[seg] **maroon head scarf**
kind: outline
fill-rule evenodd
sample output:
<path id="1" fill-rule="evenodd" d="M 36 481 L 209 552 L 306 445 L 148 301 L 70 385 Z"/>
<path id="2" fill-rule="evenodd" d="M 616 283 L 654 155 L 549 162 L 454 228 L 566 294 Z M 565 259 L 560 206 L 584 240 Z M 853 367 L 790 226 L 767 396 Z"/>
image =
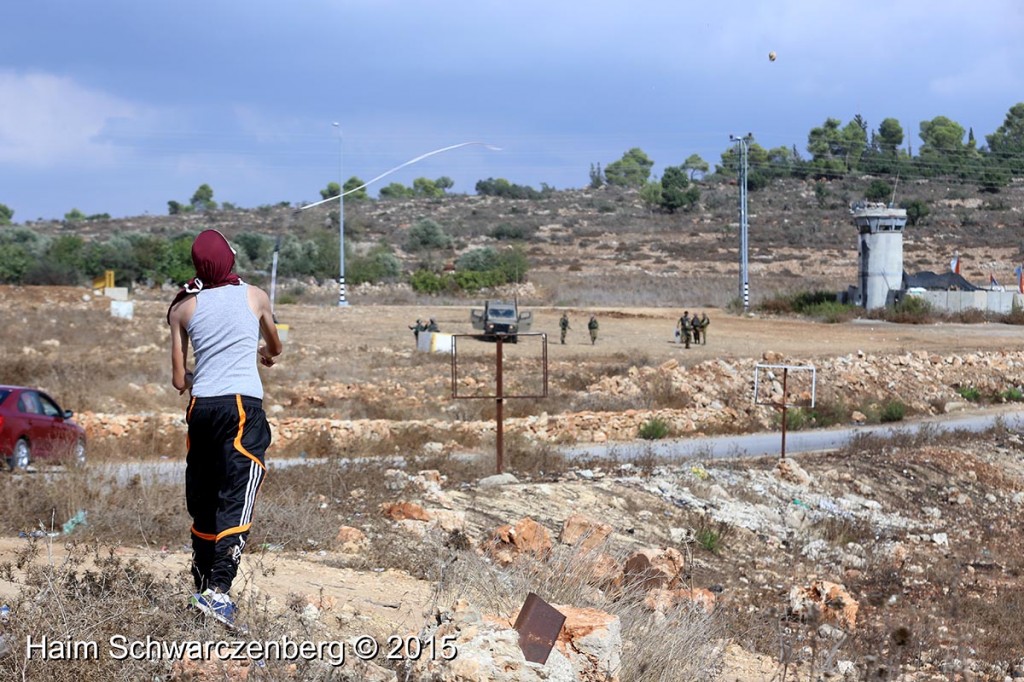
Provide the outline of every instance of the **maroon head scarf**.
<path id="1" fill-rule="evenodd" d="M 168 310 L 167 316 L 168 322 L 171 309 L 190 294 L 195 294 L 204 289 L 210 289 L 227 285 L 238 285 L 242 280 L 232 271 L 235 261 L 235 253 L 219 230 L 204 230 L 197 236 L 192 246 L 191 254 L 196 273 L 194 278 L 185 283 L 172 302 Z"/>

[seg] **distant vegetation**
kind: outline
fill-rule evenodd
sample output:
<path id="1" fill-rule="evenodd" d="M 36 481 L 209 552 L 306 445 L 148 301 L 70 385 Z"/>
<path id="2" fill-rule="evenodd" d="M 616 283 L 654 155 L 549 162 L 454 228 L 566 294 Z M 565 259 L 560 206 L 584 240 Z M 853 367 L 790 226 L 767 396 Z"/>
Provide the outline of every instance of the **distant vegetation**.
<path id="1" fill-rule="evenodd" d="M 916 179 L 941 178 L 953 188 L 971 184 L 986 196 L 982 210 L 1008 210 L 1009 202 L 994 196 L 1015 177 L 1024 177 L 1024 102 L 1011 106 L 999 128 L 979 141 L 973 130 L 941 115 L 918 125 L 919 146 L 914 150 L 900 121 L 886 117 L 874 129 L 859 114 L 845 123 L 831 116 L 808 132 L 804 154 L 794 145 L 766 149 L 753 140 L 748 145 L 748 190 L 756 192 L 779 180 L 794 179 L 810 184 L 817 209 L 834 210 L 857 197 L 835 180 L 850 178 L 865 198 L 887 202 Z M 497 177 L 478 181 L 476 195 L 514 201 L 515 205 L 501 209 L 472 209 L 472 216 L 449 216 L 414 203 L 416 214 L 400 229 L 377 231 L 373 216 L 362 207 L 376 205 L 355 175 L 344 183 L 330 182 L 318 193 L 326 200 L 346 191 L 346 235 L 346 273 L 349 283 L 406 281 L 420 293 L 471 291 L 525 279 L 540 222 L 528 202 L 554 201 L 560 193 L 544 183 L 537 189 Z M 118 232 L 106 213 L 88 215 L 74 207 L 65 214 L 60 234 L 48 235 L 13 224 L 15 210 L 0 202 L 0 282 L 22 284 L 81 284 L 108 269 L 115 270 L 119 284 L 181 282 L 191 274 L 188 244 L 203 227 L 239 223 L 236 205 L 215 200 L 212 186 L 200 184 L 187 202 L 168 200 L 168 214 L 185 219 L 159 229 L 160 235 Z M 714 167 L 695 153 L 677 165 L 666 165 L 660 178 L 651 176 L 655 163 L 641 148 L 630 148 L 618 159 L 590 165 L 587 189 L 607 191 L 579 200 L 579 209 L 615 216 L 617 228 L 624 208 L 639 207 L 653 220 L 701 210 L 705 215 L 727 212 L 719 187 L 735 182 L 740 162 L 739 149 L 729 144 Z M 283 277 L 308 277 L 323 281 L 338 277 L 338 207 L 272 225 L 267 218 L 276 208 L 290 207 L 287 201 L 251 209 L 262 221 L 264 231 L 282 234 L 278 273 Z M 769 299 L 760 305 L 767 312 L 792 312 L 830 321 L 848 319 L 857 309 L 836 303 L 832 295 L 814 291 L 788 299 Z M 238 270 L 252 278 L 268 275 L 276 237 L 246 230 L 233 239 L 239 244 Z M 454 187 L 451 178 L 416 178 L 410 187 L 395 182 L 380 188 L 378 202 L 393 200 L 442 200 Z M 938 206 L 913 196 L 902 202 L 912 227 L 934 218 Z M 931 311 L 909 308 L 919 303 L 909 302 L 891 313 L 901 321 L 921 321 L 933 318 Z M 504 244 L 501 248 L 468 243 L 469 238 L 490 238 Z M 976 219 L 965 209 L 954 217 L 964 226 Z M 578 223 L 571 215 L 562 222 L 571 232 Z M 675 246 L 662 244 L 669 257 Z M 763 229 L 758 238 L 771 238 Z"/>

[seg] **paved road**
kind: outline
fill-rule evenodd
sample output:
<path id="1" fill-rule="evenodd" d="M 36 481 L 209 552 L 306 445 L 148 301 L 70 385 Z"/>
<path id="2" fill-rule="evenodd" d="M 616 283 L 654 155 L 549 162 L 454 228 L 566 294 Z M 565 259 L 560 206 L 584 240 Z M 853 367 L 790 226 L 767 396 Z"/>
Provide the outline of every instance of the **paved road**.
<path id="1" fill-rule="evenodd" d="M 673 439 L 564 447 L 561 451 L 571 459 L 616 457 L 622 461 L 653 455 L 665 459 L 758 457 L 780 454 L 781 432 L 684 439 Z M 844 447 L 854 438 L 871 435 L 884 438 L 904 434 L 914 434 L 926 429 L 942 432 L 956 431 L 979 432 L 987 430 L 1000 421 L 1010 429 L 1024 430 L 1024 411 L 1011 407 L 955 416 L 945 415 L 918 421 L 887 425 L 856 426 L 843 428 L 787 432 L 786 454 L 834 450 Z M 121 486 L 136 476 L 147 482 L 184 483 L 185 462 L 168 460 L 159 462 L 135 462 L 94 465 L 98 472 L 111 475 Z M 267 466 L 271 470 L 325 462 L 325 458 L 301 458 L 278 459 L 271 457 Z M 346 466 L 357 460 L 346 459 L 338 461 L 341 466 Z M 394 465 L 402 466 L 397 457 Z"/>
<path id="2" fill-rule="evenodd" d="M 955 416 L 948 415 L 917 421 L 883 425 L 869 425 L 807 431 L 787 431 L 786 454 L 835 450 L 846 446 L 854 438 L 868 436 L 887 438 L 896 435 L 919 433 L 923 430 L 982 432 L 992 427 L 1001 420 L 1008 428 L 1020 430 L 1024 427 L 1024 412 L 1017 407 Z M 668 459 L 748 457 L 781 454 L 781 432 L 710 437 L 577 446 L 566 448 L 563 452 L 571 458 L 602 457 L 613 456 L 625 460 L 651 455 Z"/>

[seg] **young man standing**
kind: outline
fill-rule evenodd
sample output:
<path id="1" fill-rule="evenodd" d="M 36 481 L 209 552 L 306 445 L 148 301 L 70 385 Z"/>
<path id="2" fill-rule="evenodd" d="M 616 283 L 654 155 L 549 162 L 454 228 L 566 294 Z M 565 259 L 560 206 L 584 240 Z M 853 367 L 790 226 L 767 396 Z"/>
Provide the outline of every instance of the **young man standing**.
<path id="1" fill-rule="evenodd" d="M 254 503 L 265 474 L 264 456 L 272 438 L 262 405 L 263 390 L 255 359 L 270 368 L 283 349 L 266 292 L 244 283 L 234 272 L 234 251 L 217 230 L 206 230 L 197 236 L 191 250 L 196 276 L 179 291 L 166 316 L 171 329 L 172 385 L 182 393 L 189 389 L 191 396 L 187 409 L 188 445 L 186 476 L 186 504 L 193 523 L 191 530 L 193 553 L 191 569 L 196 588 L 191 605 L 233 628 L 237 609 L 228 594 L 250 529 Z M 186 370 L 190 343 L 195 356 L 195 372 Z"/>

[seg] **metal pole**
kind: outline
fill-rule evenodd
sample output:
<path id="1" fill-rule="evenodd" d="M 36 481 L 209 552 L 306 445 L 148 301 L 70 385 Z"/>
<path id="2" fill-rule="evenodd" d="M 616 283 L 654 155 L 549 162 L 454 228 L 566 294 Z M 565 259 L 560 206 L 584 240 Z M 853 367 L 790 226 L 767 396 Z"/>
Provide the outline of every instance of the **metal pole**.
<path id="1" fill-rule="evenodd" d="M 272 260 L 271 288 L 270 295 L 270 302 L 272 314 L 274 311 L 276 293 L 277 273 L 279 255 L 279 251 L 281 242 L 281 238 L 279 235 L 276 240 Z"/>
<path id="2" fill-rule="evenodd" d="M 499 334 L 496 338 L 496 469 L 498 474 L 503 473 L 503 337 Z"/>
<path id="3" fill-rule="evenodd" d="M 339 269 L 339 293 L 338 306 L 343 307 L 348 305 L 346 292 L 345 271 L 344 208 L 343 151 L 343 140 L 339 122 L 334 122 L 332 125 L 338 129 L 339 151 Z"/>
<path id="4" fill-rule="evenodd" d="M 748 141 L 746 137 L 741 140 L 742 164 L 741 197 L 742 204 L 741 219 L 741 236 L 742 266 L 741 270 L 742 286 L 741 293 L 744 313 L 749 310 L 749 295 L 748 226 Z"/>
<path id="5" fill-rule="evenodd" d="M 786 445 L 787 413 L 787 388 L 788 368 L 783 368 L 783 391 L 782 414 L 782 426 L 781 449 L 781 458 L 785 459 Z"/>

